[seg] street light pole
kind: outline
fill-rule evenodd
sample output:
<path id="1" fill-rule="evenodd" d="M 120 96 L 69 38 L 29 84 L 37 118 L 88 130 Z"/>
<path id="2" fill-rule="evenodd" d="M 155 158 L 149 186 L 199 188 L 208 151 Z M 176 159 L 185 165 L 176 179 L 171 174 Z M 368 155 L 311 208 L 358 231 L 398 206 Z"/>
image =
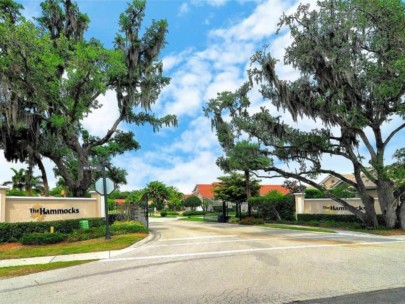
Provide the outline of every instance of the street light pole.
<path id="1" fill-rule="evenodd" d="M 103 159 L 102 162 L 102 169 L 103 185 L 103 189 L 105 205 L 105 209 L 106 225 L 106 239 L 111 239 L 109 223 L 108 208 L 108 198 L 107 191 L 106 178 L 105 165 L 106 167 L 105 159 Z"/>

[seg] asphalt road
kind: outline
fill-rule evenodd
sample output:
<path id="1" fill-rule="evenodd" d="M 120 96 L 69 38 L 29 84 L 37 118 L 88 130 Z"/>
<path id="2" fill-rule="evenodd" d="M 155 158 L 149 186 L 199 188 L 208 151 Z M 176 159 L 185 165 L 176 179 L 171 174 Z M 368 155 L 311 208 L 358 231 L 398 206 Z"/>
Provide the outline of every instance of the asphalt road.
<path id="1" fill-rule="evenodd" d="M 405 237 L 381 237 L 362 234 L 341 234 L 319 233 L 214 223 L 189 222 L 170 219 L 152 219 L 151 227 L 156 233 L 156 238 L 146 245 L 126 254 L 114 258 L 63 269 L 40 273 L 12 279 L 0 280 L 0 303 L 289 303 L 303 301 L 307 303 L 369 303 L 360 301 L 371 292 L 380 291 L 372 297 L 374 303 L 403 303 L 405 282 Z"/>

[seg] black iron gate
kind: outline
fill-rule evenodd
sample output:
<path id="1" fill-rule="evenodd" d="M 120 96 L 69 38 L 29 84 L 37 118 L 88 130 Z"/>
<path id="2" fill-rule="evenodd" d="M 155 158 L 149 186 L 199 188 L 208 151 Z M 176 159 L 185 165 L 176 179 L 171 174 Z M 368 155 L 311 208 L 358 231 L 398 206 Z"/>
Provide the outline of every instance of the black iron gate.
<path id="1" fill-rule="evenodd" d="M 145 204 L 133 203 L 132 202 L 128 204 L 117 205 L 115 209 L 116 210 L 111 210 L 110 213 L 115 213 L 118 220 L 125 221 L 132 221 L 132 220 L 141 222 L 141 223 L 147 227 L 149 227 L 149 222 L 148 211 L 147 207 L 143 206 Z"/>
<path id="2" fill-rule="evenodd" d="M 220 203 L 218 202 L 213 202 L 213 210 L 214 211 L 205 213 L 204 217 L 204 221 L 221 222 L 225 223 L 229 221 L 230 218 L 229 213 L 229 203 L 225 202 Z"/>

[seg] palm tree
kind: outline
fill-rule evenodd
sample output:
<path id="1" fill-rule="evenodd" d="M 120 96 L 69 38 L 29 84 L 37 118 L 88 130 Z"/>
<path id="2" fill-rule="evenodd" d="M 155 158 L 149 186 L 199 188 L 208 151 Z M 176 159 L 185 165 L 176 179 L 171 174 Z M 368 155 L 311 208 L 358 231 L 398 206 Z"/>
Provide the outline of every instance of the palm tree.
<path id="1" fill-rule="evenodd" d="M 11 181 L 7 181 L 2 184 L 5 185 L 12 185 L 13 190 L 14 189 L 18 189 L 21 191 L 25 190 L 28 194 L 30 196 L 32 196 L 32 193 L 33 189 L 37 191 L 42 191 L 43 187 L 42 177 L 34 176 L 32 175 L 32 171 L 22 168 L 17 171 L 16 169 L 12 168 L 11 169 L 14 173 L 14 174 Z"/>
<path id="2" fill-rule="evenodd" d="M 22 168 L 17 171 L 15 168 L 11 168 L 11 169 L 14 173 L 14 174 L 11 181 L 7 181 L 3 183 L 4 186 L 11 185 L 13 189 L 19 189 L 21 192 L 25 186 L 26 171 L 28 170 Z"/>
<path id="3" fill-rule="evenodd" d="M 170 197 L 170 193 L 166 185 L 159 181 L 151 181 L 144 190 L 143 198 L 145 198 L 146 197 L 148 201 L 152 201 L 155 205 L 158 210 L 162 210 L 164 207 L 165 201 L 169 199 Z"/>

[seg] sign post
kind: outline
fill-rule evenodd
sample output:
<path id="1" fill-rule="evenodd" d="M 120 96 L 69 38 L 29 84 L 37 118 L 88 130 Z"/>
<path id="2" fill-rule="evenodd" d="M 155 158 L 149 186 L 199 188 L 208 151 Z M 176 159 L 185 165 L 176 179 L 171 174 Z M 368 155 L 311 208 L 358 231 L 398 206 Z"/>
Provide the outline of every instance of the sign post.
<path id="1" fill-rule="evenodd" d="M 95 189 L 99 194 L 104 195 L 105 206 L 106 228 L 106 239 L 111 239 L 109 223 L 108 210 L 108 204 L 107 200 L 108 198 L 108 194 L 109 194 L 114 191 L 114 184 L 112 180 L 108 178 L 106 178 L 105 167 L 105 160 L 103 160 L 101 168 L 102 168 L 102 178 L 98 179 L 95 184 Z"/>

